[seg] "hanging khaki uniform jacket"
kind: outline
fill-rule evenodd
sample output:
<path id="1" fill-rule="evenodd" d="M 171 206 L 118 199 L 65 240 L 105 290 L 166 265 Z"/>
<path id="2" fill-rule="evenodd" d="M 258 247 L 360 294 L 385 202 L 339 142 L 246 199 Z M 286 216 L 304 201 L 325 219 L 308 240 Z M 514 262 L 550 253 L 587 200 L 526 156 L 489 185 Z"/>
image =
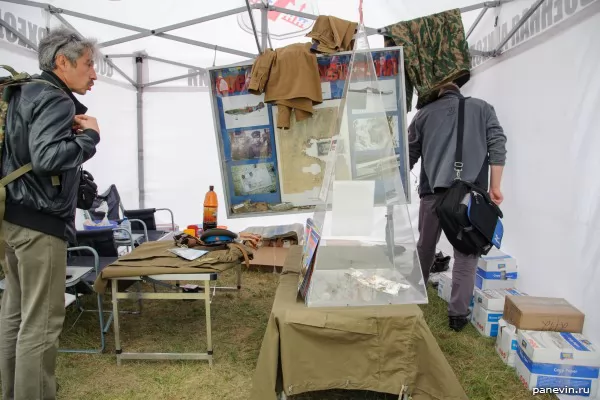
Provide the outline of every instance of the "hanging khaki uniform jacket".
<path id="1" fill-rule="evenodd" d="M 454 82 L 460 87 L 469 81 L 471 61 L 470 54 L 459 9 L 448 11 L 391 25 L 386 28 L 385 47 L 403 46 L 406 81 L 406 96 L 408 111 L 411 111 L 413 89 L 417 89 L 418 97 L 417 110 L 437 99 L 440 87 L 447 83 Z"/>
<path id="2" fill-rule="evenodd" d="M 332 16 L 319 16 L 316 21 L 311 31 L 306 36 L 312 38 L 312 43 L 311 50 L 316 52 L 325 53 L 334 53 L 353 50 L 354 44 L 354 36 L 358 23 L 348 21 Z"/>
<path id="3" fill-rule="evenodd" d="M 289 129 L 290 125 L 291 109 L 295 111 L 296 121 L 301 121 L 311 117 L 313 113 L 313 106 L 323 102 L 320 78 L 316 56 L 310 50 L 311 43 L 298 43 L 274 50 L 268 49 L 256 59 L 253 65 L 248 91 L 253 94 L 265 94 L 265 102 L 278 105 L 277 128 Z"/>

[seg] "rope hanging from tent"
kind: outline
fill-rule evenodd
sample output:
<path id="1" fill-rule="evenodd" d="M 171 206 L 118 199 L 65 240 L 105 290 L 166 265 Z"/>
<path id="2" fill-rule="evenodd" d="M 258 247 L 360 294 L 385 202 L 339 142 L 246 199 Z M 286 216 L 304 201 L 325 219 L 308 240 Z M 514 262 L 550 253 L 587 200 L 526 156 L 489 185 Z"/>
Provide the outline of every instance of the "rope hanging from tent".
<path id="1" fill-rule="evenodd" d="M 359 0 L 359 21 L 361 25 L 364 24 L 363 17 L 363 0 Z"/>

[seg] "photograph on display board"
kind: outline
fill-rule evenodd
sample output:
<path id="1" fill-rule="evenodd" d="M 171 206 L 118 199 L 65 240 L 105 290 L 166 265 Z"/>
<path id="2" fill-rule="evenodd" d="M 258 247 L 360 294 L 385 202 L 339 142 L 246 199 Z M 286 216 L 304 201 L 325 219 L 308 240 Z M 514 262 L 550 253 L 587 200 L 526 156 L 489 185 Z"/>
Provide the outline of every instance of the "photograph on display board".
<path id="1" fill-rule="evenodd" d="M 377 113 L 382 111 L 391 112 L 397 111 L 397 105 L 398 101 L 397 96 L 397 91 L 398 81 L 395 79 L 384 79 L 374 82 L 367 82 L 363 83 L 359 82 L 353 82 L 349 87 L 348 92 L 364 94 L 366 100 L 364 109 L 353 109 L 353 113 L 357 114 L 364 113 Z"/>
<path id="2" fill-rule="evenodd" d="M 286 130 L 277 129 L 276 134 L 277 154 L 279 168 L 280 184 L 282 201 L 287 201 L 297 205 L 313 205 L 321 187 L 329 150 L 329 146 L 336 127 L 338 113 L 339 101 L 327 101 L 315 108 L 312 118 L 297 122 L 293 116 L 290 122 L 290 129 Z"/>
<path id="3" fill-rule="evenodd" d="M 220 69 L 217 72 L 213 71 L 213 76 L 211 77 L 213 81 L 212 92 L 216 97 L 225 97 L 248 94 L 248 89 L 251 73 L 251 66 L 241 66 L 239 67 L 232 67 Z"/>
<path id="4" fill-rule="evenodd" d="M 254 126 L 269 125 L 269 118 L 267 106 L 264 102 L 264 94 L 259 96 L 251 95 L 243 95 L 223 97 L 221 99 L 225 123 L 225 129 L 231 129 L 244 128 Z"/>
<path id="5" fill-rule="evenodd" d="M 323 100 L 337 99 L 341 99 L 343 96 L 346 79 L 348 71 L 348 66 L 351 58 L 351 54 L 341 54 L 343 55 L 322 56 L 317 58 L 318 65 L 322 88 Z"/>
<path id="6" fill-rule="evenodd" d="M 260 194 L 275 193 L 277 189 L 275 169 L 274 163 L 264 163 L 237 165 L 231 166 L 231 171 L 235 194 L 235 196 L 244 196 Z"/>
<path id="7" fill-rule="evenodd" d="M 231 160 L 236 161 L 261 159 L 264 158 L 270 158 L 273 153 L 270 129 L 268 128 L 261 128 L 259 129 L 237 130 L 228 132 L 230 146 L 231 148 Z"/>
<path id="8" fill-rule="evenodd" d="M 391 145 L 395 148 L 399 148 L 398 116 L 394 115 L 378 115 L 374 117 L 354 119 L 353 123 L 354 143 L 353 147 L 355 151 L 374 150 L 378 150 L 383 148 L 388 145 L 388 137 L 391 136 Z"/>

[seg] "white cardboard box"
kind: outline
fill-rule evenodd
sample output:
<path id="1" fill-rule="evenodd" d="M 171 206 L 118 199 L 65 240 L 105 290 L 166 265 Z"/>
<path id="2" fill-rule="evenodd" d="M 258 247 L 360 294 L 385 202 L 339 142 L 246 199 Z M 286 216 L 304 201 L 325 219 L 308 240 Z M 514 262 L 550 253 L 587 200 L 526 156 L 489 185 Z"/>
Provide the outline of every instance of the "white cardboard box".
<path id="1" fill-rule="evenodd" d="M 438 296 L 444 300 L 444 301 L 449 302 L 450 300 L 452 285 L 452 271 L 446 271 L 442 273 L 441 272 L 438 284 Z"/>
<path id="2" fill-rule="evenodd" d="M 482 290 L 478 288 L 475 288 L 474 293 L 474 301 L 476 304 L 480 304 L 486 309 L 492 311 L 496 311 L 503 312 L 504 308 L 504 303 L 506 295 L 519 296 L 528 295 L 513 288 L 509 289 L 492 289 Z"/>
<path id="3" fill-rule="evenodd" d="M 492 311 L 486 309 L 481 306 L 481 304 L 475 304 L 472 313 L 471 322 L 475 327 L 483 336 L 492 337 L 497 337 L 498 329 L 498 322 L 502 316 L 502 312 Z"/>
<path id="4" fill-rule="evenodd" d="M 515 287 L 518 276 L 518 272 L 516 271 L 507 272 L 503 271 L 496 272 L 490 271 L 483 271 L 479 266 L 477 270 L 475 283 L 475 287 L 482 290 L 487 290 L 510 289 Z"/>
<path id="5" fill-rule="evenodd" d="M 593 344 L 582 335 L 574 333 L 535 331 L 529 331 L 519 330 L 517 334 L 518 347 L 515 362 L 517 373 L 524 385 L 535 394 L 544 393 L 549 393 L 575 395 L 586 397 L 594 397 L 598 389 L 598 380 L 600 372 L 600 354 Z M 562 390 L 560 392 L 552 391 L 558 389 Z"/>
<path id="6" fill-rule="evenodd" d="M 517 272 L 517 264 L 516 259 L 505 253 L 497 249 L 493 248 L 488 254 L 479 258 L 478 263 L 478 267 L 484 271 L 493 272 L 501 271 L 512 272 Z"/>
<path id="7" fill-rule="evenodd" d="M 505 364 L 506 364 L 514 368 L 515 364 L 516 351 L 518 346 L 517 339 L 517 330 L 515 326 L 508 323 L 502 318 L 498 322 L 498 332 L 495 347 L 496 351 Z"/>
<path id="8" fill-rule="evenodd" d="M 480 257 L 478 261 L 475 286 L 481 290 L 494 289 L 505 289 L 514 288 L 518 275 L 518 270 L 516 260 L 510 256 L 494 248 L 488 255 Z"/>

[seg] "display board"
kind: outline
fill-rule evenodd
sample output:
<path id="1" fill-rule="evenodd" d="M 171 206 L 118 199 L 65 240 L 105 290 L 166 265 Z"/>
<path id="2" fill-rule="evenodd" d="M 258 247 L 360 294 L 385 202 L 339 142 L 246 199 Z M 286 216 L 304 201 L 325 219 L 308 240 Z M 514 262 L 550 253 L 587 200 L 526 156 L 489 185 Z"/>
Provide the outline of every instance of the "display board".
<path id="1" fill-rule="evenodd" d="M 340 102 L 344 95 L 352 52 L 317 56 L 323 99 L 323 103 L 315 106 L 313 117 L 297 123 L 293 116 L 288 130 L 276 129 L 274 122 L 277 114 L 277 105 L 264 103 L 264 94 L 255 95 L 248 92 L 252 63 L 210 69 L 211 96 L 227 212 L 228 218 L 309 211 L 317 204 L 325 170 L 331 139 L 336 133 Z M 381 95 L 385 105 L 387 124 L 369 114 L 369 103 L 365 107 L 364 112 L 354 115 L 348 123 L 351 147 L 350 156 L 359 158 L 379 147 L 381 135 L 392 134 L 399 162 L 403 185 L 408 202 L 410 193 L 408 162 L 408 148 L 402 47 L 371 50 L 379 87 L 374 90 L 367 85 L 372 79 L 365 79 L 365 88 L 353 89 Z M 360 65 L 354 65 L 354 69 L 367 69 Z M 364 174 L 364 171 L 352 171 L 353 174 Z"/>

